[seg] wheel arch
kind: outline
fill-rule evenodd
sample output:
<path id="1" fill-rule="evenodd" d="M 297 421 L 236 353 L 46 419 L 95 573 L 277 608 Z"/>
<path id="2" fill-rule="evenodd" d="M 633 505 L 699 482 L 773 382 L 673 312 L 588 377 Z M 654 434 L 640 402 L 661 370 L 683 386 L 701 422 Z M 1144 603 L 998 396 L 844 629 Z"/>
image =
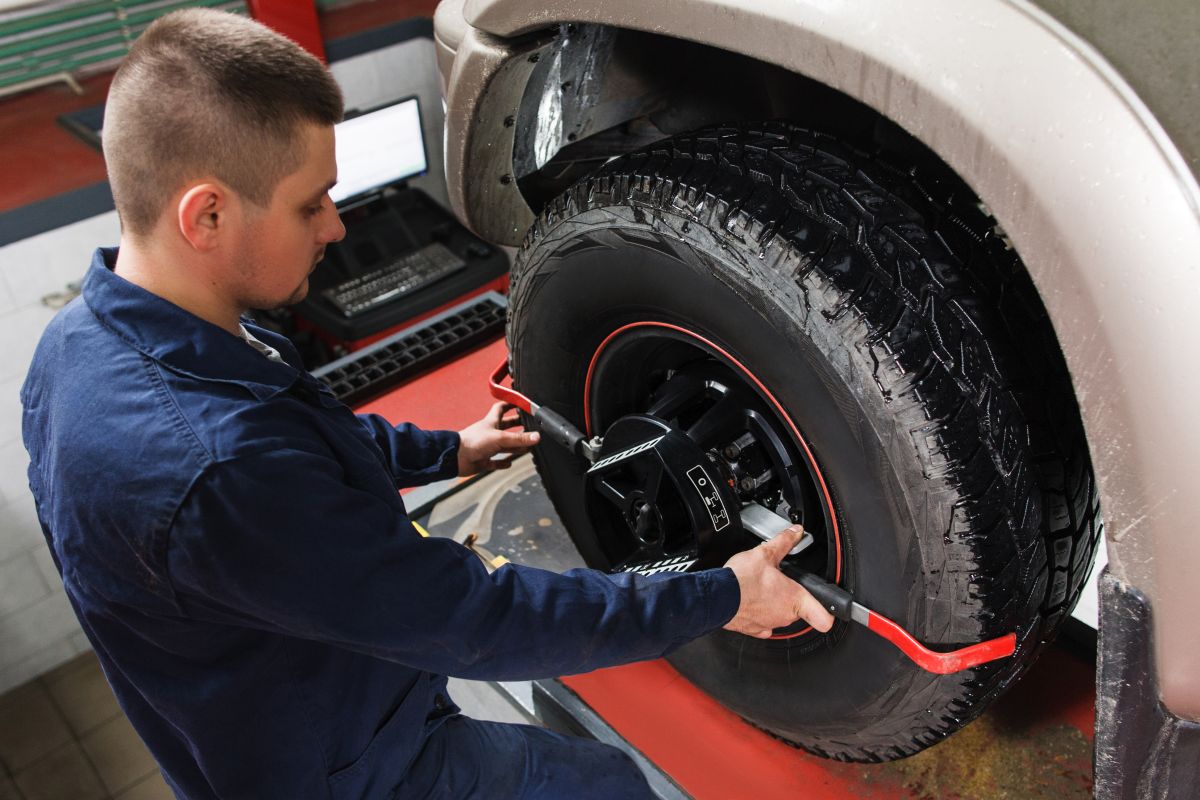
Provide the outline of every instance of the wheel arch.
<path id="1" fill-rule="evenodd" d="M 439 8 L 439 35 L 444 11 L 464 17 L 461 42 L 442 42 L 444 74 L 448 74 L 447 155 L 451 199 L 461 217 L 488 239 L 516 244 L 533 218 L 514 169 L 514 138 L 528 83 L 548 71 L 541 56 L 552 51 L 558 25 L 585 24 L 670 36 L 783 69 L 841 93 L 891 120 L 937 155 L 986 203 L 1024 260 L 1049 313 L 1071 372 L 1101 490 L 1111 570 L 1117 578 L 1142 590 L 1154 602 L 1156 655 L 1164 704 L 1180 716 L 1200 718 L 1200 690 L 1190 678 L 1200 670 L 1200 641 L 1192 635 L 1191 610 L 1200 605 L 1200 585 L 1188 577 L 1188 566 L 1200 563 L 1200 541 L 1188 533 L 1200 510 L 1200 495 L 1183 491 L 1181 477 L 1200 472 L 1200 433 L 1182 428 L 1200 391 L 1200 375 L 1177 356 L 1200 352 L 1200 332 L 1192 319 L 1200 294 L 1195 262 L 1200 251 L 1200 190 L 1177 149 L 1128 85 L 1091 47 L 1023 0 L 982 0 L 967 12 L 953 0 L 927 0 L 919 9 L 900 3 L 761 0 L 752 7 L 723 0 L 587 3 L 574 0 L 468 0 Z"/>

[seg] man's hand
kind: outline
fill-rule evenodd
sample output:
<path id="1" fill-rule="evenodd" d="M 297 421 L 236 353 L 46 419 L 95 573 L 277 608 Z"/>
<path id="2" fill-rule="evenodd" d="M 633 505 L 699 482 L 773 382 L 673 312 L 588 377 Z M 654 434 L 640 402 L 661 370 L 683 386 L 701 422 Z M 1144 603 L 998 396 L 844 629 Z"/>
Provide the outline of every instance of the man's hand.
<path id="1" fill-rule="evenodd" d="M 779 563 L 798 542 L 803 534 L 803 526 L 795 525 L 785 530 L 773 539 L 754 548 L 734 555 L 726 564 L 736 574 L 741 592 L 741 601 L 737 613 L 724 628 L 758 638 L 768 638 L 774 629 L 785 627 L 802 618 L 819 631 L 826 632 L 831 628 L 834 618 L 808 591 L 784 575 L 778 568 Z"/>
<path id="2" fill-rule="evenodd" d="M 539 441 L 540 435 L 536 432 L 512 431 L 507 429 L 519 426 L 520 422 L 515 416 L 506 418 L 505 414 L 515 407 L 502 402 L 496 402 L 485 417 L 460 431 L 460 445 L 458 453 L 458 474 L 462 476 L 508 468 L 511 464 L 512 458 L 527 452 Z"/>

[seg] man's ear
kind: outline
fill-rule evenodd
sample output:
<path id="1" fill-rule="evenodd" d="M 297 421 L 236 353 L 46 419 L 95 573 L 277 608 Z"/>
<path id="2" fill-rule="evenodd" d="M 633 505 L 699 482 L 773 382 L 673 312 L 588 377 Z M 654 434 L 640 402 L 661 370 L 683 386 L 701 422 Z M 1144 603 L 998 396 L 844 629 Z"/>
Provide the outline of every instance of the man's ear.
<path id="1" fill-rule="evenodd" d="M 207 182 L 192 186 L 182 195 L 177 206 L 177 223 L 180 232 L 193 248 L 203 253 L 216 248 L 222 235 L 230 225 L 230 194 L 227 188 L 215 182 Z"/>

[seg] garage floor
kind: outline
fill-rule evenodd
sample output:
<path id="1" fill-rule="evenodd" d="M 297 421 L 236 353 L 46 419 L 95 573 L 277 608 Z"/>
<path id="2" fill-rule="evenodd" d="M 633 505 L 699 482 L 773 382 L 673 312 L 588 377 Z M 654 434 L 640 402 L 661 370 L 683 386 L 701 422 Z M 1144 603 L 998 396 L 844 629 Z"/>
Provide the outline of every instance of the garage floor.
<path id="1" fill-rule="evenodd" d="M 93 654 L 87 653 L 39 678 L 0 697 L 0 761 L 9 775 L 0 775 L 0 800 L 23 798 L 27 800 L 154 800 L 168 800 L 173 796 L 159 774 L 158 768 L 118 706 Z"/>

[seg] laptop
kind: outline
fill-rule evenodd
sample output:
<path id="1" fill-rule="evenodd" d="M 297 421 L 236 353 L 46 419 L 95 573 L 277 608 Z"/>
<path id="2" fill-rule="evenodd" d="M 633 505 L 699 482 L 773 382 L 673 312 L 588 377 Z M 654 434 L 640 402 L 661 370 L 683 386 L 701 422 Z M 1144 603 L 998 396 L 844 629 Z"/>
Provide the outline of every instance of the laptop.
<path id="1" fill-rule="evenodd" d="M 386 187 L 426 173 L 428 165 L 418 98 L 414 96 L 383 105 L 367 111 L 354 113 L 335 127 L 338 182 L 329 193 L 339 211 L 346 211 L 377 198 Z"/>
<path id="2" fill-rule="evenodd" d="M 418 99 L 414 95 L 351 115 L 335 127 L 338 182 L 329 193 L 346 227 L 345 239 L 327 247 L 325 259 L 311 279 L 309 296 L 295 310 L 338 340 L 351 341 L 382 331 L 505 273 L 508 261 L 502 252 L 476 238 L 425 192 L 409 185 L 410 179 L 427 174 L 429 162 Z"/>

